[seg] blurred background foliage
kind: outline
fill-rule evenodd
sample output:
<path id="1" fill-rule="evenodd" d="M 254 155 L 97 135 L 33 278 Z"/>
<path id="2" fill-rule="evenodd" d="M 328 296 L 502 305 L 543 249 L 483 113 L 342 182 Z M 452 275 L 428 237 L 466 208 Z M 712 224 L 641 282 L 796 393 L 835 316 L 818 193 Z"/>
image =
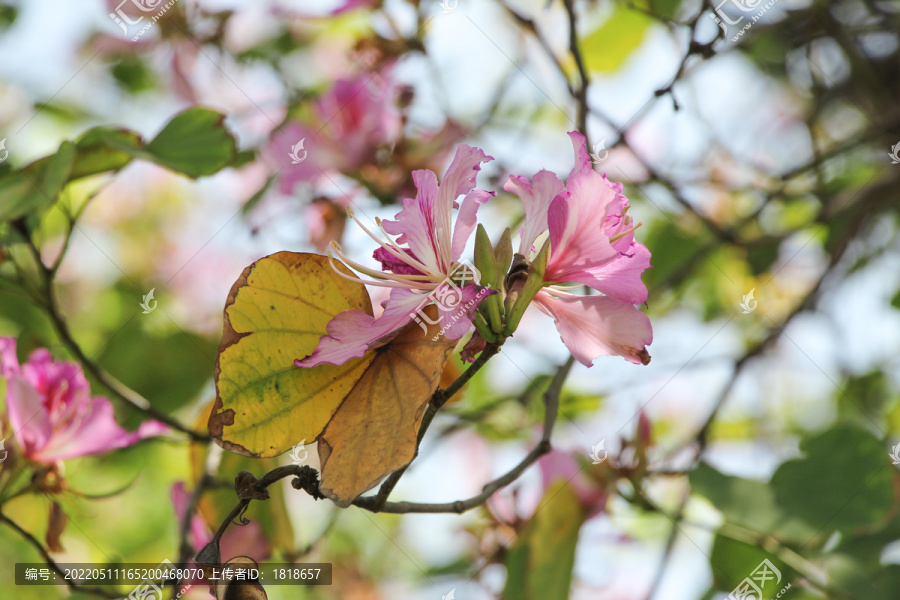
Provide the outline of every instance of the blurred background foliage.
<path id="1" fill-rule="evenodd" d="M 900 3 L 872 0 L 701 3 L 697 0 L 493 0 L 304 2 L 284 0 L 180 0 L 135 42 L 108 17 L 118 2 L 0 2 L 0 132 L 9 155 L 0 166 L 0 334 L 18 337 L 20 361 L 35 347 L 84 364 L 95 393 L 112 397 L 119 422 L 131 430 L 147 417 L 96 375 L 105 372 L 147 400 L 155 410 L 202 433 L 213 394 L 212 376 L 225 296 L 245 265 L 277 250 L 312 251 L 343 232 L 343 209 L 350 203 L 367 218 L 392 216 L 409 190 L 411 169 L 444 170 L 457 143 L 465 141 L 498 158 L 479 176 L 479 187 L 499 192 L 483 212 L 492 237 L 522 221 L 518 203 L 501 189 L 506 177 L 546 168 L 565 176 L 572 164 L 565 131 L 582 129 L 610 180 L 624 182 L 642 241 L 653 253 L 646 310 L 654 324 L 653 363 L 643 369 L 612 358 L 573 370 L 562 396 L 554 446 L 577 465 L 591 500 L 547 461 L 467 515 L 375 515 L 353 508 L 341 511 L 280 484 L 247 512 L 273 560 L 334 562 L 333 587 L 268 587 L 269 598 L 436 598 L 510 598 L 709 599 L 725 597 L 766 558 L 780 571 L 786 599 L 894 600 L 900 585 L 900 527 L 896 444 L 900 441 L 900 219 Z M 69 516 L 57 562 L 158 562 L 183 555 L 172 486 L 203 487 L 197 514 L 214 530 L 235 501 L 231 480 L 243 468 L 259 475 L 289 458 L 260 461 L 225 455 L 177 431 L 110 454 L 64 461 L 65 488 L 4 501 L 1 513 L 43 541 L 52 500 Z M 416 462 L 393 497 L 438 503 L 468 497 L 519 460 L 539 437 L 543 393 L 566 352 L 550 325 L 526 318 L 516 336 L 439 416 Z M 0 599 L 95 598 L 63 587 L 14 587 L 11 565 L 43 559 L 12 527 L 0 526 Z M 372 100 L 351 115 L 335 91 L 337 81 L 355 81 Z M 323 175 L 309 175 L 287 157 L 303 134 L 320 144 L 306 147 Z M 370 241 L 348 230 L 342 242 L 347 252 L 365 261 Z M 0 481 L 8 491 L 24 476 L 5 464 Z M 589 453 L 603 439 L 610 459 L 593 465 Z M 159 309 L 144 315 L 139 302 L 153 288 Z"/>

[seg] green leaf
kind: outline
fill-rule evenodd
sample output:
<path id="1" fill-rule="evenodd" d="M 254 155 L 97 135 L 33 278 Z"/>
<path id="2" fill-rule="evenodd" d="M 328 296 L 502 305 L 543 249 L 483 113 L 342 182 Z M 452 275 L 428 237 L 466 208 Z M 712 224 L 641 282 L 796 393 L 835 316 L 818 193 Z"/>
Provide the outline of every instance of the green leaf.
<path id="1" fill-rule="evenodd" d="M 591 73 L 610 73 L 618 71 L 624 64 L 628 57 L 643 43 L 647 31 L 653 18 L 617 3 L 612 14 L 602 25 L 581 41 L 582 52 L 586 66 Z"/>
<path id="2" fill-rule="evenodd" d="M 855 557 L 839 553 L 835 553 L 825 557 L 824 561 L 829 584 L 837 590 L 844 593 L 844 597 L 862 600 L 895 600 L 897 596 L 897 591 L 900 587 L 900 565 L 875 565 L 869 568 Z"/>
<path id="3" fill-rule="evenodd" d="M 576 548 L 579 531 L 584 519 L 584 512 L 574 491 L 567 481 L 560 479 L 551 484 L 547 489 L 543 499 L 518 541 L 508 556 L 507 568 L 508 574 L 503 596 L 504 600 L 567 600 L 569 595 Z"/>
<path id="4" fill-rule="evenodd" d="M 848 531 L 858 527 L 873 527 L 883 523 L 892 505 L 893 493 L 893 473 L 888 460 L 888 453 L 879 441 L 866 432 L 850 426 L 839 426 L 803 441 L 800 447 L 806 456 L 783 463 L 774 474 L 771 483 L 775 491 L 776 502 L 785 510 L 798 516 L 814 527 Z"/>
<path id="5" fill-rule="evenodd" d="M 76 142 L 77 156 L 71 174 L 72 180 L 108 171 L 116 171 L 128 165 L 133 159 L 135 152 L 139 150 L 143 144 L 142 138 L 136 133 L 126 129 L 106 127 L 95 127 L 81 135 Z"/>
<path id="6" fill-rule="evenodd" d="M 155 73 L 139 55 L 124 55 L 109 69 L 111 74 L 125 91 L 131 94 L 136 94 L 153 89 L 157 83 Z"/>
<path id="7" fill-rule="evenodd" d="M 770 269 L 777 259 L 780 251 L 781 239 L 770 241 L 766 241 L 759 244 L 748 245 L 746 249 L 747 255 L 747 262 L 753 275 L 759 275 L 766 272 Z"/>
<path id="8" fill-rule="evenodd" d="M 674 19 L 677 15 L 679 9 L 681 5 L 681 0 L 649 0 L 653 11 L 658 15 L 666 19 Z"/>
<path id="9" fill-rule="evenodd" d="M 35 189 L 31 179 L 22 172 L 8 174 L 0 179 L 0 197 L 3 201 L 0 205 L 0 222 L 16 219 L 26 214 L 37 207 L 40 203 L 39 192 Z"/>
<path id="10" fill-rule="evenodd" d="M 16 219 L 33 212 L 43 210 L 53 203 L 69 178 L 75 154 L 75 146 L 70 142 L 63 142 L 56 154 L 29 165 L 20 171 L 8 174 L 0 179 L 0 198 L 4 199 L 0 207 L 0 222 Z"/>
<path id="11" fill-rule="evenodd" d="M 846 554 L 863 563 L 868 563 L 875 568 L 880 568 L 880 558 L 886 547 L 900 538 L 900 516 L 896 516 L 884 528 L 874 532 L 868 531 L 861 531 L 852 536 L 843 536 L 838 544 L 834 549 L 834 554 Z"/>
<path id="12" fill-rule="evenodd" d="M 528 599 L 528 589 L 527 584 L 529 549 L 528 545 L 524 543 L 517 543 L 508 553 L 506 560 L 507 577 L 502 598 L 503 600 Z"/>
<path id="13" fill-rule="evenodd" d="M 840 415 L 849 421 L 864 423 L 870 419 L 877 419 L 888 407 L 892 398 L 891 385 L 885 372 L 877 369 L 860 375 L 848 377 L 841 387 L 844 391 L 836 397 Z"/>
<path id="14" fill-rule="evenodd" d="M 215 173 L 231 163 L 237 156 L 236 141 L 224 125 L 224 115 L 206 108 L 195 107 L 181 113 L 171 120 L 159 134 L 144 148 L 150 159 L 161 165 L 194 178 Z"/>
<path id="15" fill-rule="evenodd" d="M 702 463 L 689 474 L 689 481 L 693 492 L 707 498 L 723 515 L 727 522 L 755 532 L 774 535 L 780 539 L 807 543 L 817 530 L 797 518 L 787 514 L 777 505 L 773 489 L 764 482 L 740 478 L 723 474 L 707 464 Z"/>
<path id="16" fill-rule="evenodd" d="M 140 318 L 127 320 L 116 335 L 108 334 L 110 340 L 97 360 L 109 371 L 116 374 L 127 385 L 148 398 L 152 398 L 156 409 L 168 413 L 180 409 L 202 392 L 209 379 L 217 347 L 207 339 L 184 331 L 149 333 L 143 330 L 145 320 L 136 304 L 141 296 L 135 293 L 117 297 L 116 302 L 127 297 L 126 314 L 138 314 Z M 140 422 L 141 416 L 132 411 L 123 416 L 123 422 L 133 427 Z M 153 368 L 138 368 L 149 355 L 153 357 Z M 126 293 L 120 284 L 116 292 Z"/>
<path id="17" fill-rule="evenodd" d="M 17 7 L 4 5 L 0 5 L 0 28 L 6 29 L 7 28 L 14 24 L 18 16 L 19 10 Z"/>
<path id="18" fill-rule="evenodd" d="M 64 141 L 55 155 L 51 157 L 41 175 L 40 182 L 40 187 L 47 205 L 52 204 L 65 185 L 69 181 L 74 162 L 76 150 L 72 142 Z"/>
<path id="19" fill-rule="evenodd" d="M 673 222 L 667 219 L 662 219 L 653 222 L 648 228 L 643 241 L 649 248 L 665 248 L 665 252 L 654 252 L 651 262 L 653 268 L 645 272 L 642 277 L 647 286 L 652 290 L 662 283 L 675 276 L 688 266 L 691 261 L 695 261 L 695 266 L 702 265 L 706 259 L 701 250 L 709 241 L 709 233 L 702 229 L 685 230 L 676 226 Z"/>
<path id="20" fill-rule="evenodd" d="M 772 598 L 794 578 L 795 574 L 778 558 L 758 547 L 717 533 L 710 556 L 710 564 L 713 574 L 714 584 L 719 590 L 730 591 L 735 589 L 745 578 L 749 578 L 762 565 L 764 560 L 770 561 L 764 568 L 769 570 L 770 576 L 760 587 L 763 593 L 763 598 Z M 758 577 L 754 582 L 760 585 Z"/>

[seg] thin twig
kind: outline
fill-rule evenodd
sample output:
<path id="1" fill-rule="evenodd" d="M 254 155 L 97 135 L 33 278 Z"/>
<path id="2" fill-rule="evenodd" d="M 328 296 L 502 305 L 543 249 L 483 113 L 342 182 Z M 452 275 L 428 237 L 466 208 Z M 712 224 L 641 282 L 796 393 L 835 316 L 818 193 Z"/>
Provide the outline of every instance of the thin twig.
<path id="1" fill-rule="evenodd" d="M 0 522 L 4 523 L 16 532 L 38 551 L 50 569 L 60 576 L 66 584 L 71 590 L 102 597 L 114 599 L 123 596 L 119 593 L 99 588 L 82 586 L 74 582 L 67 578 L 65 573 L 59 565 L 50 555 L 48 550 L 35 537 L 0 511 Z"/>
<path id="2" fill-rule="evenodd" d="M 468 499 L 445 503 L 387 502 L 378 508 L 375 503 L 376 497 L 360 497 L 353 501 L 353 505 L 374 512 L 380 512 L 396 514 L 415 513 L 455 513 L 460 514 L 484 504 L 495 492 L 519 478 L 523 472 L 542 456 L 552 450 L 549 442 L 541 441 L 523 460 L 507 473 L 484 486 L 481 493 Z"/>
<path id="3" fill-rule="evenodd" d="M 542 435 L 537 445 L 511 470 L 484 486 L 481 493 L 468 499 L 445 503 L 387 502 L 379 503 L 378 497 L 360 497 L 353 501 L 354 506 L 375 512 L 381 512 L 398 514 L 411 513 L 455 513 L 460 514 L 483 504 L 496 492 L 514 481 L 542 456 L 551 450 L 550 438 L 557 419 L 560 394 L 564 383 L 574 363 L 574 358 L 570 357 L 566 363 L 558 368 L 550 385 L 544 395 L 545 413 Z"/>
<path id="4" fill-rule="evenodd" d="M 299 490 L 301 483 L 307 482 L 315 475 L 316 471 L 307 465 L 293 465 L 279 466 L 255 481 L 254 488 L 258 490 L 264 490 L 277 481 L 286 477 L 294 476 L 293 486 Z M 240 517 L 243 523 L 247 522 L 242 516 L 252 500 L 242 498 L 223 520 L 207 547 L 211 545 L 217 546 L 222 536 L 235 519 Z M 323 497 L 315 494 L 316 490 L 306 490 L 317 498 Z M 202 566 L 195 556 L 195 561 L 198 565 Z"/>
<path id="5" fill-rule="evenodd" d="M 563 0 L 568 17 L 569 33 L 569 48 L 576 65 L 580 78 L 579 86 L 574 91 L 574 96 L 577 102 L 578 109 L 577 116 L 577 126 L 579 131 L 588 139 L 586 120 L 589 110 L 587 100 L 587 93 L 590 82 L 585 63 L 578 44 L 577 27 L 577 17 L 574 7 L 574 0 Z M 591 145 L 588 140 L 588 148 Z"/>
<path id="6" fill-rule="evenodd" d="M 72 335 L 68 326 L 60 311 L 53 285 L 54 271 L 44 263 L 36 246 L 24 225 L 20 222 L 18 228 L 41 274 L 41 280 L 45 302 L 43 306 L 61 340 L 82 364 L 84 368 L 119 399 L 136 409 L 180 432 L 185 433 L 195 441 L 207 441 L 211 439 L 209 435 L 195 431 L 183 425 L 172 417 L 154 408 L 147 399 L 115 378 L 87 356 Z"/>
<path id="7" fill-rule="evenodd" d="M 191 530 L 191 522 L 204 492 L 208 489 L 210 482 L 214 481 L 215 470 L 217 471 L 221 456 L 221 449 L 212 442 L 208 442 L 204 456 L 202 471 L 187 502 L 184 514 L 181 518 L 177 567 L 182 568 L 186 567 L 188 562 L 194 551 L 192 544 L 187 540 Z M 170 600 L 177 600 L 181 590 L 182 579 L 178 578 L 174 584 Z"/>

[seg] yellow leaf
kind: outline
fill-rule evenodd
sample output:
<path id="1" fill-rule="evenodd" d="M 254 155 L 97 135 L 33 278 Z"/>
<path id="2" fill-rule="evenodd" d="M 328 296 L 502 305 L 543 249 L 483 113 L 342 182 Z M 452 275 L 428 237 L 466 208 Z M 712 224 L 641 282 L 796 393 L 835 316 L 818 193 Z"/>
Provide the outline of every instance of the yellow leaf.
<path id="1" fill-rule="evenodd" d="M 436 341 L 432 339 L 440 332 L 441 324 L 430 325 L 427 334 L 416 323 L 410 323 L 391 342 L 367 354 L 373 358 L 366 371 L 352 390 L 319 439 L 318 449 L 322 467 L 320 491 L 340 506 L 346 507 L 359 495 L 372 488 L 386 475 L 409 464 L 415 456 L 418 432 L 426 406 L 441 380 L 445 364 L 456 342 L 439 335 Z M 435 321 L 436 311 L 433 305 L 425 310 L 431 320 Z"/>
<path id="2" fill-rule="evenodd" d="M 361 283 L 347 280 L 336 273 L 327 257 L 305 253 L 280 252 L 261 259 L 247 267 L 233 286 L 226 302 L 223 337 L 217 357 L 215 373 L 217 398 L 209 419 L 209 433 L 227 450 L 255 457 L 270 457 L 282 454 L 303 439 L 311 440 L 317 437 L 375 357 L 374 352 L 339 366 L 324 365 L 311 369 L 296 368 L 293 361 L 311 354 L 326 331 L 327 323 L 342 310 L 357 309 L 373 314 L 368 292 Z M 349 269 L 340 265 L 342 271 L 350 275 Z"/>
<path id="3" fill-rule="evenodd" d="M 652 21 L 651 17 L 617 3 L 612 14 L 602 25 L 582 40 L 581 47 L 587 69 L 593 73 L 610 73 L 618 71 L 633 52 L 639 48 Z"/>

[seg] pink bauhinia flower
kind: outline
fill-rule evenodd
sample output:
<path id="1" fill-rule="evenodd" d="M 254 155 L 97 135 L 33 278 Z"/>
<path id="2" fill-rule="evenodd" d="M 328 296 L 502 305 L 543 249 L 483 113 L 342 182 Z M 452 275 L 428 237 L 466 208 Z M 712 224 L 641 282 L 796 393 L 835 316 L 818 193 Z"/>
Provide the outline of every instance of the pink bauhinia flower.
<path id="1" fill-rule="evenodd" d="M 448 339 L 458 339 L 471 329 L 473 313 L 482 299 L 494 292 L 469 281 L 474 273 L 460 262 L 463 250 L 476 225 L 477 209 L 494 193 L 475 189 L 475 180 L 481 164 L 494 159 L 478 149 L 461 143 L 440 184 L 431 170 L 419 170 L 412 173 L 418 195 L 404 200 L 402 209 L 393 221 L 376 221 L 387 239 L 382 239 L 371 232 L 350 212 L 351 218 L 380 245 L 373 255 L 382 265 L 382 271 L 366 267 L 347 258 L 336 244 L 332 244 L 333 252 L 353 269 L 372 278 L 365 284 L 392 288 L 389 299 L 383 303 L 383 313 L 376 318 L 360 310 L 343 311 L 327 325 L 327 335 L 323 336 L 312 355 L 295 361 L 297 367 L 313 367 L 324 363 L 340 365 L 390 341 L 399 330 L 422 315 L 420 309 L 433 303 L 437 306 L 443 333 Z M 458 209 L 455 225 L 453 221 L 453 209 Z M 465 196 L 460 205 L 456 200 L 459 196 Z"/>
<path id="2" fill-rule="evenodd" d="M 24 458 L 36 462 L 47 463 L 104 452 L 132 445 L 145 438 L 165 433 L 169 427 L 157 421 L 146 421 L 134 432 L 128 432 L 116 423 L 111 403 L 105 398 L 91 397 L 88 383 L 79 365 L 69 362 L 54 362 L 46 349 L 35 350 L 25 364 L 19 365 L 16 354 L 16 339 L 8 337 L 0 337 L 0 375 L 6 379 L 6 403 L 9 421 Z"/>
<path id="3" fill-rule="evenodd" d="M 401 133 L 401 116 L 396 103 L 397 89 L 388 76 L 366 72 L 351 79 L 338 79 L 332 88 L 313 103 L 311 119 L 306 123 L 291 121 L 272 136 L 268 149 L 277 164 L 284 167 L 278 186 L 282 193 L 289 194 L 300 181 L 312 181 L 334 172 L 353 173 L 364 166 L 375 162 L 377 149 L 393 143 Z"/>
<path id="4" fill-rule="evenodd" d="M 549 233 L 550 253 L 542 290 L 534 298 L 534 306 L 554 319 L 563 342 L 578 361 L 589 367 L 597 356 L 618 355 L 633 363 L 648 364 L 650 357 L 645 347 L 652 342 L 652 329 L 648 318 L 632 305 L 647 301 L 648 292 L 641 279 L 642 272 L 650 267 L 650 251 L 633 239 L 636 226 L 627 212 L 629 205 L 621 183 L 613 183 L 594 171 L 584 138 L 580 133 L 570 132 L 576 163 L 565 184 L 552 172 L 541 170 L 530 180 L 521 176 L 511 176 L 504 186 L 505 190 L 520 196 L 526 213 L 519 253 L 525 257 L 533 256 L 535 240 Z M 573 293 L 572 283 L 584 284 L 604 295 L 584 295 Z"/>

